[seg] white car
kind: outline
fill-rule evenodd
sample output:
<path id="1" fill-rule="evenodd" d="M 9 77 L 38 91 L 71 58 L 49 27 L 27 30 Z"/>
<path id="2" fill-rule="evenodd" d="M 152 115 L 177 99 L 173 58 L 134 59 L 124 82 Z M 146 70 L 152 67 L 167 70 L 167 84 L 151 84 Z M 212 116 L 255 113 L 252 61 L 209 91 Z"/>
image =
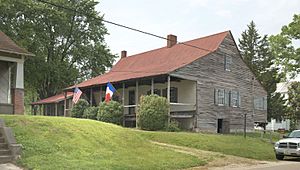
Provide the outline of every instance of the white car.
<path id="1" fill-rule="evenodd" d="M 275 143 L 274 148 L 275 153 L 276 157 L 276 159 L 281 160 L 283 160 L 284 156 L 287 156 L 300 157 L 300 130 L 294 130 L 294 131 L 289 134 L 290 135 L 284 136 L 284 139 L 282 139 Z"/>

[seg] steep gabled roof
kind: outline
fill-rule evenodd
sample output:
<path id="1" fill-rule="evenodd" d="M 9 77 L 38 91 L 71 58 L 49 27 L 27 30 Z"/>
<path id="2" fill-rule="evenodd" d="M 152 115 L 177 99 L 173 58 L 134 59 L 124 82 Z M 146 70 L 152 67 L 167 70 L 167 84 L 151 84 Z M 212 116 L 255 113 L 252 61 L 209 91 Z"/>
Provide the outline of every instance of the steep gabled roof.
<path id="1" fill-rule="evenodd" d="M 83 82 L 77 85 L 77 87 L 85 87 L 97 85 L 102 84 L 109 82 L 118 82 L 120 81 L 145 77 L 167 74 L 192 62 L 217 50 L 219 46 L 223 40 L 230 31 L 226 31 L 220 33 L 196 39 L 182 43 L 177 44 L 171 47 L 172 48 L 165 47 L 134 55 L 122 58 L 117 62 L 109 72 Z M 199 48 L 191 47 L 192 46 L 200 47 Z M 75 88 L 73 86 L 69 88 Z"/>
<path id="2" fill-rule="evenodd" d="M 4 33 L 1 30 L 0 32 L 0 52 L 10 53 L 14 54 L 30 56 L 34 56 L 35 55 L 31 53 L 24 49 L 20 47 Z"/>
<path id="3" fill-rule="evenodd" d="M 30 103 L 33 105 L 47 104 L 54 103 L 59 103 L 59 102 L 64 100 L 65 96 L 64 98 L 64 93 L 59 94 L 54 96 L 51 96 L 51 97 L 40 100 L 36 102 Z M 73 92 L 67 92 L 67 98 L 69 98 L 73 96 Z"/>

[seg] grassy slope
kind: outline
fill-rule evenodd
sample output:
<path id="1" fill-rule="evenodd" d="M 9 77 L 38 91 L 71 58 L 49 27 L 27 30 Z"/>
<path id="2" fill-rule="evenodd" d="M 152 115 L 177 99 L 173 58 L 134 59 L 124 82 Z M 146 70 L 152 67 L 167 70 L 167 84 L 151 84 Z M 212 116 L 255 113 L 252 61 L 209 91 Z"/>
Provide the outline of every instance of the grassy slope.
<path id="1" fill-rule="evenodd" d="M 159 132 L 161 133 L 155 132 L 140 132 L 142 136 L 147 139 L 159 142 L 182 146 L 186 146 L 188 147 L 217 152 L 220 152 L 226 154 L 238 156 L 260 160 L 275 160 L 273 149 L 273 145 L 267 142 L 262 141 L 258 138 L 252 137 L 248 137 L 244 140 L 243 136 L 209 134 L 191 133 L 179 132 L 181 133 Z"/>
<path id="2" fill-rule="evenodd" d="M 0 118 L 4 119 L 7 126 L 12 127 L 18 142 L 23 145 L 23 152 L 20 164 L 28 168 L 41 169 L 131 169 L 175 169 L 200 165 L 206 163 L 193 156 L 180 153 L 159 147 L 142 138 L 141 135 L 134 130 L 122 128 L 117 126 L 96 121 L 75 119 L 70 118 L 29 116 L 5 116 L 1 115 Z"/>

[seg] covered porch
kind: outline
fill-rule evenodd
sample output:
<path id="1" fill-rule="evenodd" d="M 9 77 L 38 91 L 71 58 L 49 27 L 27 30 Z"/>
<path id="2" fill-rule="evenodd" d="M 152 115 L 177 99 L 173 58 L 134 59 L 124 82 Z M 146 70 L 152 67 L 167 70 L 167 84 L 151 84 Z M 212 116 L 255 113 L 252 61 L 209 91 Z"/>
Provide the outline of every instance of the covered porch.
<path id="1" fill-rule="evenodd" d="M 184 129 L 193 129 L 195 120 L 196 108 L 196 85 L 197 85 L 196 81 L 182 78 L 176 76 L 168 75 L 159 75 L 161 76 L 149 77 L 145 77 L 137 79 L 126 80 L 120 82 L 112 83 L 116 90 L 113 96 L 113 100 L 120 102 L 124 108 L 124 117 L 123 126 L 128 127 L 136 127 L 136 113 L 138 109 L 139 104 L 139 100 L 142 95 L 156 94 L 160 96 L 166 97 L 170 104 L 169 117 L 169 121 L 173 119 L 179 122 L 180 127 Z M 104 101 L 105 96 L 106 84 L 96 86 L 81 88 L 81 89 L 87 98 L 88 98 L 91 105 L 96 106 L 100 103 Z"/>

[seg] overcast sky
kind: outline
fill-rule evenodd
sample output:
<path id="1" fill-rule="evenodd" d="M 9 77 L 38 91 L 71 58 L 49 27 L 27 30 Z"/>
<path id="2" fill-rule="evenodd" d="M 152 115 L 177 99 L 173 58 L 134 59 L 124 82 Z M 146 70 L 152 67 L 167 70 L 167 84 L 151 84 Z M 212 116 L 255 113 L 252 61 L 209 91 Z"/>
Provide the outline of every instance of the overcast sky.
<path id="1" fill-rule="evenodd" d="M 185 41 L 216 33 L 231 30 L 237 43 L 241 33 L 246 29 L 251 20 L 255 22 L 260 34 L 275 34 L 279 33 L 282 26 L 291 22 L 293 15 L 300 12 L 300 0 L 159 0 L 101 0 L 99 5 L 95 8 L 104 15 L 104 19 L 128 26 L 165 37 L 169 34 L 177 35 L 179 41 Z M 156 38 L 109 24 L 105 24 L 110 35 L 106 35 L 106 43 L 114 54 L 120 55 L 120 51 L 126 50 L 128 55 L 131 55 L 162 47 L 166 45 L 166 40 Z"/>

